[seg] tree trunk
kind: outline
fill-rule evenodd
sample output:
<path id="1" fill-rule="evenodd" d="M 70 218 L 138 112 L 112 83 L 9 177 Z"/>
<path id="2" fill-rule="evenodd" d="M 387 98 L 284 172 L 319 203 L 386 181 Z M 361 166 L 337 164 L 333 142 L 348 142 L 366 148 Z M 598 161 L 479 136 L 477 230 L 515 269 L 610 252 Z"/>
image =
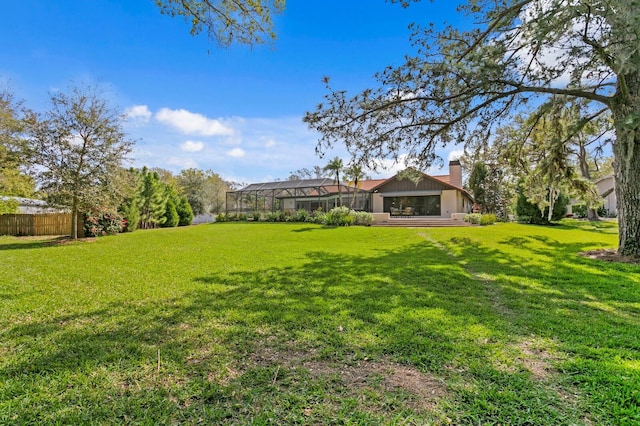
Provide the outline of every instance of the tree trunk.
<path id="1" fill-rule="evenodd" d="M 587 220 L 592 221 L 600 221 L 600 218 L 596 209 L 588 207 L 587 206 L 586 212 L 586 216 Z"/>
<path id="2" fill-rule="evenodd" d="M 78 203 L 76 198 L 74 197 L 72 201 L 72 206 L 71 211 L 72 209 L 71 228 L 70 236 L 73 240 L 78 238 L 78 231 L 77 233 L 78 225 L 77 217 L 78 215 Z"/>
<path id="3" fill-rule="evenodd" d="M 616 132 L 616 139 L 613 144 L 615 184 L 619 229 L 619 244 L 618 253 L 622 255 L 640 256 L 640 114 L 640 73 L 625 76 L 626 88 L 626 93 L 618 93 L 611 106 Z"/>
<path id="4" fill-rule="evenodd" d="M 588 159 L 588 154 L 585 146 L 584 141 L 581 140 L 579 144 L 579 150 L 578 155 L 580 170 L 583 178 L 591 181 L 591 175 L 587 159 Z M 586 214 L 587 220 L 592 221 L 599 221 L 600 219 L 596 209 L 595 209 L 590 206 L 591 202 L 586 205 Z"/>

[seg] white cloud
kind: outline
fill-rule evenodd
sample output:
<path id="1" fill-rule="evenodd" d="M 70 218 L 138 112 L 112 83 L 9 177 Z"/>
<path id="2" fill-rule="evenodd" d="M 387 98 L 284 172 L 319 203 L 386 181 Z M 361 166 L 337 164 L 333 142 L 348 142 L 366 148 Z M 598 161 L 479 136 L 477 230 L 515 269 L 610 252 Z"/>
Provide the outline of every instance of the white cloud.
<path id="1" fill-rule="evenodd" d="M 234 133 L 233 129 L 225 125 L 219 120 L 208 118 L 201 114 L 188 111 L 184 109 L 174 110 L 163 108 L 155 114 L 155 118 L 162 123 L 175 128 L 186 134 L 192 135 L 213 136 L 230 136 Z"/>
<path id="2" fill-rule="evenodd" d="M 264 142 L 264 147 L 267 148 L 271 148 L 275 147 L 277 143 L 276 143 L 275 139 L 271 138 L 262 138 L 262 139 Z"/>
<path id="3" fill-rule="evenodd" d="M 464 154 L 464 150 L 462 149 L 458 149 L 460 150 L 453 150 L 449 151 L 448 155 L 448 159 L 447 162 L 449 162 L 453 160 L 457 160 L 461 158 Z"/>
<path id="4" fill-rule="evenodd" d="M 128 119 L 144 122 L 148 122 L 152 115 L 151 111 L 148 109 L 147 105 L 136 105 L 126 108 L 124 112 Z"/>
<path id="5" fill-rule="evenodd" d="M 271 118 L 239 117 L 233 116 L 221 118 L 221 122 L 226 126 L 233 129 L 233 136 L 200 136 L 182 137 L 166 127 L 154 115 L 149 124 L 144 126 L 134 126 L 131 130 L 131 136 L 137 139 L 135 158 L 137 166 L 160 167 L 168 169 L 176 173 L 185 168 L 194 167 L 205 170 L 210 169 L 228 179 L 243 182 L 260 182 L 286 178 L 291 171 L 301 168 L 312 168 L 317 165 L 324 166 L 330 158 L 338 156 L 346 160 L 349 156 L 344 147 L 339 146 L 327 152 L 324 158 L 319 158 L 315 153 L 318 135 L 308 129 L 299 116 L 291 116 Z M 187 140 L 204 143 L 203 150 L 196 152 L 184 151 L 182 145 Z"/>
<path id="6" fill-rule="evenodd" d="M 387 178 L 394 175 L 403 170 L 407 168 L 406 162 L 407 158 L 407 154 L 401 154 L 397 160 L 391 159 L 381 159 L 375 161 L 378 170 L 377 172 L 371 171 L 367 173 L 374 178 Z"/>
<path id="7" fill-rule="evenodd" d="M 244 157 L 246 153 L 245 152 L 243 149 L 239 148 L 235 148 L 225 153 L 229 156 L 235 158 L 240 158 Z"/>
<path id="8" fill-rule="evenodd" d="M 180 147 L 183 151 L 192 152 L 198 152 L 203 150 L 204 148 L 204 143 L 200 141 L 194 141 L 188 140 L 186 141 L 180 145 Z"/>
<path id="9" fill-rule="evenodd" d="M 198 168 L 198 163 L 197 165 L 196 161 L 191 158 L 170 157 L 166 160 L 166 164 L 170 165 L 171 166 L 176 166 L 182 169 L 194 168 Z"/>

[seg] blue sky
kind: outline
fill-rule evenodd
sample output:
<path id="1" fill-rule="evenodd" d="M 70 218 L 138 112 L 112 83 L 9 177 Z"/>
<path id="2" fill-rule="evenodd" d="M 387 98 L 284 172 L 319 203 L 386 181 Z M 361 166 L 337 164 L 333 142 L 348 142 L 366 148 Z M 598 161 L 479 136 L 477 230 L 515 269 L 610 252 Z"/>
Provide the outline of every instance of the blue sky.
<path id="1" fill-rule="evenodd" d="M 255 182 L 286 178 L 292 170 L 324 164 L 335 155 L 348 160 L 346 152 L 339 147 L 320 160 L 314 151 L 318 135 L 308 129 L 301 119 L 306 111 L 312 110 L 326 92 L 321 78 L 330 76 L 334 87 L 354 93 L 374 83 L 373 74 L 386 66 L 400 64 L 409 49 L 409 22 L 460 24 L 462 19 L 455 11 L 455 2 L 445 0 L 423 1 L 406 9 L 382 0 L 288 0 L 285 12 L 275 19 L 278 38 L 272 46 L 219 48 L 204 35 L 191 37 L 187 22 L 161 15 L 153 0 L 21 0 L 4 4 L 0 20 L 0 82 L 9 88 L 32 109 L 43 111 L 48 108 L 49 92 L 66 89 L 74 82 L 103 84 L 111 103 L 130 114 L 125 129 L 136 142 L 133 166 L 163 167 L 174 172 L 190 167 L 212 170 L 227 179 L 239 182 Z M 456 147 L 439 152 L 446 162 Z M 390 176 L 398 166 L 374 176 Z"/>

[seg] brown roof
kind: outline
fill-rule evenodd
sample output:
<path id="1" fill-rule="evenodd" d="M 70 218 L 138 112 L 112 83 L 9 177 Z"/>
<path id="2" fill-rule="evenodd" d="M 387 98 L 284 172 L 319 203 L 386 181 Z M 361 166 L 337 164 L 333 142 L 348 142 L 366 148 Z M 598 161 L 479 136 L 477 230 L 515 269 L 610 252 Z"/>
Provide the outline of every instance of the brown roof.
<path id="1" fill-rule="evenodd" d="M 450 175 L 428 175 L 431 177 L 441 181 L 445 183 L 450 184 Z"/>
<path id="2" fill-rule="evenodd" d="M 362 190 L 369 191 L 387 180 L 388 179 L 375 179 L 373 180 L 364 180 L 359 182 L 361 191 Z"/>

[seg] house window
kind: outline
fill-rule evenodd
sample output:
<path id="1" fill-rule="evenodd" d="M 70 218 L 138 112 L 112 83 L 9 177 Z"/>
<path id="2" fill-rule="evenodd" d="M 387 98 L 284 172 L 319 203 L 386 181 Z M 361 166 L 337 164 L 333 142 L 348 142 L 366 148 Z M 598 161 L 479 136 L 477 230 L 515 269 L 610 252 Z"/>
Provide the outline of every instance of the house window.
<path id="1" fill-rule="evenodd" d="M 392 215 L 405 216 L 441 216 L 441 199 L 440 195 L 433 195 L 429 196 L 418 196 L 396 197 L 384 197 L 383 204 L 384 212 L 388 212 Z"/>

